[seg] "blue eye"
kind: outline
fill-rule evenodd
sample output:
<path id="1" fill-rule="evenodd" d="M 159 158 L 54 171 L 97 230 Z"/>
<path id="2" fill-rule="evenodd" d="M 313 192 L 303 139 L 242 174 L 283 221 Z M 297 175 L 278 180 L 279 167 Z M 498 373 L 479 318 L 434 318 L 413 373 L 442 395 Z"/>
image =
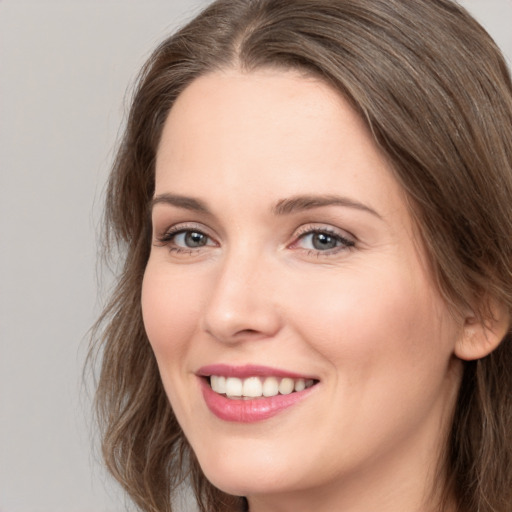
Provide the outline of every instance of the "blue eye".
<path id="1" fill-rule="evenodd" d="M 332 250 L 346 248 L 354 246 L 354 241 L 348 239 L 336 233 L 326 231 L 316 230 L 314 231 L 310 231 L 300 236 L 299 239 L 298 244 L 304 249 L 323 252 L 332 251 Z"/>
<path id="2" fill-rule="evenodd" d="M 335 237 L 326 233 L 313 233 L 307 236 L 311 239 L 311 244 L 315 250 L 328 250 L 336 248 L 340 243 L 337 237 Z"/>
<path id="3" fill-rule="evenodd" d="M 209 240 L 208 236 L 198 231 L 189 230 L 185 230 L 172 234 L 172 240 L 174 244 L 180 247 L 192 248 L 199 248 L 207 245 Z"/>
<path id="4" fill-rule="evenodd" d="M 167 246 L 171 252 L 193 251 L 208 246 L 215 246 L 216 244 L 210 237 L 203 232 L 192 227 L 189 228 L 181 226 L 176 226 L 157 238 L 160 245 Z"/>

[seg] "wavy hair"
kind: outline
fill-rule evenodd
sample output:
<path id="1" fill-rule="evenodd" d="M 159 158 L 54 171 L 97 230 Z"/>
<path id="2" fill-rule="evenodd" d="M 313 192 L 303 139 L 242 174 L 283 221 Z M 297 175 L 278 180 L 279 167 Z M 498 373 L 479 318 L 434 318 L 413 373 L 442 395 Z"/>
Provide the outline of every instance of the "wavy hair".
<path id="1" fill-rule="evenodd" d="M 201 512 L 244 510 L 245 498 L 226 495 L 207 482 L 167 400 L 141 316 L 141 284 L 150 249 L 150 223 L 148 205 L 154 191 L 155 158 L 164 122 L 177 97 L 194 79 L 209 72 L 233 67 L 249 71 L 265 67 L 306 70 L 336 88 L 366 121 L 376 141 L 392 163 L 396 177 L 406 193 L 414 219 L 419 227 L 436 282 L 448 305 L 456 310 L 478 303 L 481 320 L 489 317 L 489 299 L 512 310 L 512 85 L 504 59 L 490 36 L 462 7 L 449 0 L 218 0 L 156 49 L 140 74 L 124 133 L 108 183 L 105 216 L 105 239 L 112 250 L 121 248 L 122 266 L 116 289 L 97 324 L 91 354 L 102 357 L 95 403 L 106 465 L 140 509 L 146 512 L 172 512 L 172 497 L 182 482 L 190 478 Z M 509 512 L 512 502 L 512 344 L 509 333 L 495 351 L 481 360 L 466 363 L 443 464 L 446 469 L 444 489 L 456 497 L 459 512 Z"/>

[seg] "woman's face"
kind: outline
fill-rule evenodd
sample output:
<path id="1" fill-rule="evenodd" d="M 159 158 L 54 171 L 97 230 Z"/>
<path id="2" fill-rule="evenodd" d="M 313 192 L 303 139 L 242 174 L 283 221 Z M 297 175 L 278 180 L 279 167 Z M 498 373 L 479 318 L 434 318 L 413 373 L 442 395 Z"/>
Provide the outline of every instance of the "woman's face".
<path id="1" fill-rule="evenodd" d="M 364 124 L 342 97 L 320 81 L 291 72 L 265 70 L 249 73 L 235 71 L 217 72 L 197 79 L 180 95 L 165 124 L 156 162 L 156 187 L 152 213 L 153 241 L 143 284 L 142 305 L 145 325 L 171 405 L 208 479 L 227 493 L 249 496 L 255 508 L 267 498 L 300 496 L 296 511 L 314 495 L 317 505 L 339 493 L 339 500 L 379 500 L 381 512 L 419 487 L 423 493 L 427 476 L 435 470 L 459 384 L 460 368 L 452 353 L 464 327 L 451 316 L 435 288 L 401 189 Z"/>

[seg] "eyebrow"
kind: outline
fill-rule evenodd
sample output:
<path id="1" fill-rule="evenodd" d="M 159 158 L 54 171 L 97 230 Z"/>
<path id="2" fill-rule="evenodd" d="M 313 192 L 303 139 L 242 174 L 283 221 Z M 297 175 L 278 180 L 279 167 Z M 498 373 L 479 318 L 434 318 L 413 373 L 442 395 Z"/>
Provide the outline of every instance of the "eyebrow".
<path id="1" fill-rule="evenodd" d="M 166 204 L 192 211 L 209 214 L 210 211 L 204 202 L 198 199 L 191 197 L 167 193 L 160 194 L 152 198 L 149 205 L 151 210 L 158 204 Z"/>
<path id="2" fill-rule="evenodd" d="M 287 215 L 301 211 L 328 206 L 340 206 L 352 208 L 367 212 L 381 219 L 381 215 L 372 208 L 364 204 L 349 198 L 337 195 L 298 195 L 285 199 L 280 200 L 271 208 L 272 213 L 277 216 Z M 150 209 L 159 204 L 166 204 L 188 210 L 206 214 L 212 214 L 204 201 L 191 197 L 168 193 L 164 193 L 153 197 L 150 203 Z"/>
<path id="3" fill-rule="evenodd" d="M 272 210 L 275 215 L 285 215 L 301 211 L 328 206 L 340 206 L 352 208 L 367 212 L 381 219 L 381 215 L 371 207 L 347 197 L 335 195 L 298 195 L 290 198 L 279 200 Z"/>

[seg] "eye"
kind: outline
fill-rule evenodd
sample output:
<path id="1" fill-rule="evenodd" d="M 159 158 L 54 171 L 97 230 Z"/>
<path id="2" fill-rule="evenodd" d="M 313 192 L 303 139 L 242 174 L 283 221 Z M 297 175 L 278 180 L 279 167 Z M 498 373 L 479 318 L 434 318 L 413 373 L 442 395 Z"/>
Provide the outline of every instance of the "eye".
<path id="1" fill-rule="evenodd" d="M 158 245 L 167 246 L 171 252 L 191 252 L 207 246 L 215 246 L 217 245 L 213 239 L 202 231 L 194 227 L 190 227 L 177 225 L 169 229 L 160 236 L 157 237 Z"/>
<path id="2" fill-rule="evenodd" d="M 209 240 L 208 236 L 201 232 L 197 231 L 189 230 L 178 232 L 173 235 L 173 240 L 174 244 L 180 247 L 193 248 L 198 248 L 207 245 Z"/>
<path id="3" fill-rule="evenodd" d="M 294 246 L 308 251 L 315 252 L 334 253 L 355 246 L 355 241 L 330 229 L 316 229 L 310 228 L 298 235 L 297 241 L 293 244 Z"/>
<path id="4" fill-rule="evenodd" d="M 322 251 L 334 249 L 340 245 L 340 241 L 339 238 L 327 233 L 319 232 L 314 232 L 301 237 L 302 242 L 306 245 L 311 246 L 308 248 L 311 248 Z"/>

